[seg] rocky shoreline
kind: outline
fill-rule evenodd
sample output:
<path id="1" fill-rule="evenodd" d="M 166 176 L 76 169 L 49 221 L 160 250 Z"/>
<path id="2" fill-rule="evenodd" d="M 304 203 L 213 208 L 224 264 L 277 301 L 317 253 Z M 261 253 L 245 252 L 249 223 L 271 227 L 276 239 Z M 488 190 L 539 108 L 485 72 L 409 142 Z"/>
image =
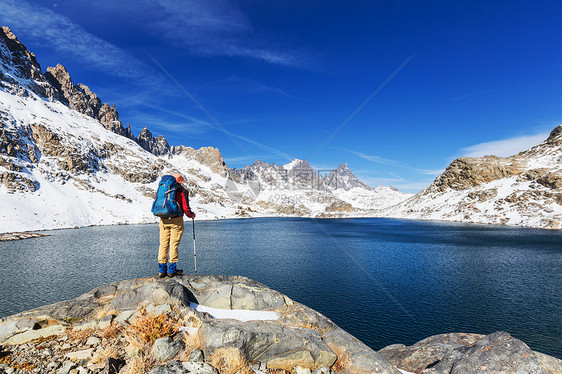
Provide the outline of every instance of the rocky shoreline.
<path id="1" fill-rule="evenodd" d="M 504 332 L 498 332 L 486 336 L 475 334 L 446 334 L 434 336 L 408 347 L 396 343 L 376 352 L 317 312 L 259 283 L 245 277 L 184 275 L 166 279 L 147 278 L 128 280 L 104 285 L 74 299 L 26 311 L 0 320 L 0 373 L 52 373 L 61 374 L 112 373 L 143 373 L 160 374 L 183 373 L 217 374 L 288 373 L 302 374 L 421 373 L 429 374 L 448 373 L 562 373 L 562 361 L 532 350 L 521 341 Z"/>
<path id="2" fill-rule="evenodd" d="M 0 234 L 0 241 L 10 241 L 26 239 L 42 237 L 49 236 L 49 235 L 30 232 L 16 232 L 12 233 L 6 233 Z"/>

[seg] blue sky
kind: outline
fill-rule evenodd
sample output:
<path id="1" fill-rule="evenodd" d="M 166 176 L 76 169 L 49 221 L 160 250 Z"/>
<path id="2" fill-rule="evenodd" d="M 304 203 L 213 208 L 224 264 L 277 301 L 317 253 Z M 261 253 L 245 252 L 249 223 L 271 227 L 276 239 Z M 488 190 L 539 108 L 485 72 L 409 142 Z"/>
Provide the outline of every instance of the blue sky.
<path id="1" fill-rule="evenodd" d="M 171 145 L 217 146 L 230 167 L 241 167 L 258 159 L 283 165 L 293 158 L 305 158 L 317 169 L 329 169 L 345 161 L 361 179 L 373 186 L 381 184 L 395 186 L 406 192 L 417 192 L 427 186 L 456 157 L 489 154 L 508 156 L 540 142 L 562 121 L 562 26 L 562 4 L 557 1 L 415 1 L 197 0 L 181 1 L 159 0 L 84 1 L 0 0 L 0 24 L 8 26 L 35 53 L 43 69 L 61 63 L 67 67 L 75 83 L 86 83 L 106 102 L 116 103 L 122 122 L 130 123 L 135 135 L 146 125 L 155 135 L 164 134 Z"/>

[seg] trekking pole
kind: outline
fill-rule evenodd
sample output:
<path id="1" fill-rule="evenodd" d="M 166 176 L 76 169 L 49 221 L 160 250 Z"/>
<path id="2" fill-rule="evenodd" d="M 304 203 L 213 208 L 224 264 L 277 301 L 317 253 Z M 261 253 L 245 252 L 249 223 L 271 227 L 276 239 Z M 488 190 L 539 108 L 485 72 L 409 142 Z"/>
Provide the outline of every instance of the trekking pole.
<path id="1" fill-rule="evenodd" d="M 195 229 L 194 218 L 192 218 L 193 228 L 193 242 L 194 260 L 194 265 L 195 273 L 197 273 L 197 269 L 196 252 L 195 234 Z"/>

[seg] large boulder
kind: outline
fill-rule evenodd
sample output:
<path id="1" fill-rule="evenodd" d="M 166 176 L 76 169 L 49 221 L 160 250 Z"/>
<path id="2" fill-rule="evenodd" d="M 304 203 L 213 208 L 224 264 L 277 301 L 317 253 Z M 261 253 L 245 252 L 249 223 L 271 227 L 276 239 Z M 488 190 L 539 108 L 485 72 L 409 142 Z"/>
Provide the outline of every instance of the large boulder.
<path id="1" fill-rule="evenodd" d="M 271 289 L 260 283 L 248 278 L 239 276 L 208 276 L 186 275 L 176 279 L 192 292 L 197 303 L 216 308 L 231 309 L 264 310 L 271 310 L 280 308 L 294 304 L 290 299 L 281 293 Z"/>
<path id="2" fill-rule="evenodd" d="M 474 334 L 442 334 L 425 339 L 409 347 L 397 345 L 384 348 L 378 353 L 391 363 L 402 369 L 418 373 L 429 374 L 465 374 L 488 373 L 500 374 L 517 373 L 549 374 L 562 373 L 562 361 L 546 355 L 532 351 L 526 344 L 507 333 L 501 331 L 485 336 Z"/>
<path id="3" fill-rule="evenodd" d="M 484 335 L 475 334 L 453 333 L 442 334 L 429 337 L 411 346 L 406 346 L 402 344 L 395 344 L 381 349 L 378 353 L 392 364 L 404 370 L 417 373 L 437 363 L 450 351 L 472 345 L 478 340 L 484 337 Z"/>
<path id="4" fill-rule="evenodd" d="M 339 362 L 338 365 L 338 373 L 347 374 L 399 374 L 401 373 L 384 358 L 353 336 L 340 328 L 323 334 L 323 339 L 332 350 L 337 354 Z"/>
<path id="5" fill-rule="evenodd" d="M 198 331 L 205 357 L 209 357 L 216 349 L 226 347 L 238 348 L 246 357 L 250 361 L 266 362 L 268 368 L 286 370 L 291 371 L 297 366 L 313 370 L 323 367 L 329 367 L 333 365 L 337 358 L 336 354 L 327 346 L 318 332 L 311 329 L 282 326 L 275 323 L 249 322 L 243 322 L 232 320 L 209 320 L 203 322 L 202 327 Z"/>

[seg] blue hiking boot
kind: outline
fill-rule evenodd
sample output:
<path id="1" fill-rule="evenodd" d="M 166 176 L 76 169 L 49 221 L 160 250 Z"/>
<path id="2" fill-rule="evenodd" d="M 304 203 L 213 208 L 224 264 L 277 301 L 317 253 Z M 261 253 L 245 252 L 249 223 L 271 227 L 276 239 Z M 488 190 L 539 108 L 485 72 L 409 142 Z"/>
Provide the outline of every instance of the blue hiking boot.
<path id="1" fill-rule="evenodd" d="M 170 263 L 169 266 L 167 276 L 170 277 L 174 277 L 174 276 L 183 274 L 183 270 L 179 269 L 176 268 L 176 263 Z"/>
<path id="2" fill-rule="evenodd" d="M 159 272 L 158 277 L 160 278 L 164 278 L 167 274 L 167 264 L 165 263 L 159 263 Z"/>

